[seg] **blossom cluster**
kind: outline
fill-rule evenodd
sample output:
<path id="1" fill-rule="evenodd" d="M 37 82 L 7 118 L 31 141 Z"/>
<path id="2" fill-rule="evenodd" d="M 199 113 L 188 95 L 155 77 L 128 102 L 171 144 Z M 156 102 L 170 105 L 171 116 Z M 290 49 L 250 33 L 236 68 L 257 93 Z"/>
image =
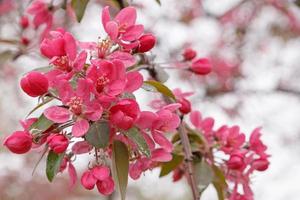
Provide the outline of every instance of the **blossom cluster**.
<path id="1" fill-rule="evenodd" d="M 137 14 L 135 7 L 127 7 L 121 10 L 113 19 L 110 15 L 109 7 L 105 7 L 102 12 L 102 24 L 107 35 L 96 42 L 80 42 L 70 33 L 61 28 L 49 32 L 48 36 L 44 38 L 40 45 L 40 53 L 49 60 L 49 67 L 41 68 L 28 73 L 20 80 L 20 86 L 25 93 L 32 97 L 38 97 L 41 102 L 30 114 L 41 107 L 47 105 L 40 116 L 36 118 L 28 118 L 20 123 L 24 129 L 15 132 L 4 140 L 4 144 L 12 153 L 23 154 L 35 149 L 43 149 L 47 155 L 47 177 L 51 181 L 58 172 L 63 172 L 67 167 L 70 178 L 70 187 L 75 186 L 77 179 L 77 173 L 73 163 L 77 154 L 93 155 L 95 159 L 91 160 L 80 178 L 82 187 L 90 191 L 96 186 L 99 192 L 104 195 L 110 195 L 115 189 L 115 185 L 129 176 L 133 179 L 138 179 L 143 172 L 158 167 L 164 168 L 164 164 L 172 163 L 176 156 L 183 157 L 182 142 L 177 139 L 180 126 L 187 130 L 188 135 L 196 134 L 198 144 L 193 146 L 194 136 L 189 138 L 195 158 L 200 155 L 202 162 L 206 162 L 211 168 L 216 167 L 226 176 L 226 180 L 233 182 L 235 186 L 231 193 L 231 199 L 243 199 L 237 190 L 239 184 L 243 184 L 245 199 L 252 199 L 252 194 L 249 184 L 249 176 L 255 171 L 265 171 L 268 167 L 268 156 L 265 152 L 267 147 L 260 141 L 260 129 L 256 129 L 251 136 L 249 142 L 245 142 L 245 135 L 241 133 L 237 126 L 231 127 L 224 126 L 216 130 L 213 129 L 214 120 L 210 118 L 203 119 L 198 111 L 193 111 L 191 103 L 187 98 L 194 93 L 186 93 L 178 89 L 172 91 L 153 77 L 148 80 L 140 73 L 141 65 L 147 65 L 143 58 L 155 46 L 156 40 L 155 36 L 150 33 L 145 33 L 144 26 L 136 23 Z M 183 63 L 189 66 L 187 70 L 197 75 L 205 75 L 211 72 L 212 67 L 208 58 L 197 58 L 196 52 L 191 49 L 186 49 L 183 54 Z M 164 97 L 151 103 L 154 111 L 141 110 L 140 104 L 135 97 L 134 93 L 141 88 L 161 93 Z M 35 14 L 34 22 L 38 25 L 42 17 L 46 15 L 42 5 L 38 3 L 31 7 L 31 12 Z M 185 171 L 185 160 L 183 160 L 168 171 L 174 171 L 174 180 L 179 180 L 182 175 L 189 172 Z M 213 157 L 216 151 L 222 152 L 230 157 L 219 165 Z M 189 113 L 195 129 L 190 128 L 184 121 Z M 146 69 L 150 74 L 154 70 L 151 65 Z M 20 23 L 26 29 L 26 18 Z M 125 175 L 119 175 L 120 168 L 125 171 Z M 168 137 L 168 133 L 174 134 L 172 140 Z M 51 15 L 47 19 L 50 25 Z"/>

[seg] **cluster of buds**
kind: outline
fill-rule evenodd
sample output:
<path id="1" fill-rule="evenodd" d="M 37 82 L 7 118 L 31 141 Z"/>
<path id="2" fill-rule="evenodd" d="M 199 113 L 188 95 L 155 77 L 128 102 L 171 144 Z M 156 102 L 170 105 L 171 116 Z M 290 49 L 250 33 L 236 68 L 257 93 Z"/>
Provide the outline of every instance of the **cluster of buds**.
<path id="1" fill-rule="evenodd" d="M 145 81 L 139 70 L 143 69 L 138 65 L 146 65 L 150 63 L 143 63 L 146 53 L 154 47 L 157 38 L 149 33 L 144 33 L 144 26 L 136 23 L 136 9 L 132 7 L 125 7 L 112 19 L 108 7 L 104 7 L 102 14 L 102 24 L 108 36 L 96 42 L 80 42 L 75 39 L 72 34 L 60 28 L 49 32 L 49 36 L 44 39 L 40 45 L 41 54 L 49 59 L 49 67 L 29 72 L 21 80 L 20 85 L 24 92 L 32 97 L 39 97 L 40 103 L 30 114 L 42 106 L 51 103 L 43 112 L 42 116 L 27 119 L 21 122 L 24 130 L 15 132 L 6 138 L 4 145 L 14 153 L 23 154 L 37 148 L 42 148 L 47 154 L 47 177 L 51 181 L 58 172 L 62 172 L 68 167 L 72 188 L 77 181 L 77 173 L 73 163 L 77 155 L 86 154 L 94 154 L 94 159 L 90 161 L 81 177 L 81 183 L 84 188 L 91 190 L 96 186 L 99 192 L 104 195 L 109 195 L 114 191 L 116 183 L 126 185 L 128 175 L 133 179 L 138 179 L 144 171 L 159 167 L 163 170 L 171 163 L 184 156 L 182 144 L 178 138 L 179 127 L 184 127 L 190 135 L 197 135 L 189 138 L 196 161 L 198 157 L 209 165 L 211 169 L 216 168 L 226 175 L 227 181 L 233 181 L 236 185 L 249 183 L 249 176 L 254 170 L 262 171 L 268 168 L 268 156 L 265 152 L 266 148 L 259 138 L 260 134 L 258 128 L 252 135 L 249 143 L 245 143 L 245 136 L 239 133 L 239 129 L 235 127 L 230 128 L 225 126 L 214 132 L 212 119 L 202 119 L 198 112 L 192 112 L 192 106 L 187 98 L 194 93 L 186 93 L 178 89 L 172 91 L 160 82 L 153 80 Z M 134 92 L 142 88 L 150 91 L 160 92 L 164 97 L 152 111 L 141 110 L 140 106 L 135 97 Z M 184 62 L 188 63 L 190 71 L 202 75 L 208 74 L 211 70 L 211 65 L 208 59 L 203 58 L 197 59 L 196 52 L 187 48 L 183 54 Z M 185 164 L 183 159 L 171 168 L 169 172 L 174 171 L 175 180 L 179 180 L 184 171 Z M 223 152 L 231 157 L 220 165 L 212 158 L 215 150 Z M 196 129 L 189 128 L 183 120 L 186 114 L 191 115 L 191 120 Z M 169 133 L 174 135 L 172 141 L 167 137 Z M 151 73 L 153 69 L 151 64 L 147 70 Z M 26 28 L 26 20 L 20 23 Z M 238 192 L 234 190 L 232 195 Z M 197 145 L 191 144 L 196 141 Z"/>

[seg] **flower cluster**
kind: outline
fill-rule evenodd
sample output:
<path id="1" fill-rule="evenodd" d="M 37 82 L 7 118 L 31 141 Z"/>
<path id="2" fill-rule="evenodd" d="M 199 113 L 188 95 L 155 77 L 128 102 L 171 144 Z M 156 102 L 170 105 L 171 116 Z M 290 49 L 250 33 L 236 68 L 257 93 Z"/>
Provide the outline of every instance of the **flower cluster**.
<path id="1" fill-rule="evenodd" d="M 95 158 L 88 163 L 85 170 L 81 176 L 81 184 L 86 190 L 91 190 L 96 186 L 99 192 L 104 195 L 109 195 L 114 191 L 116 183 L 126 185 L 128 175 L 133 179 L 138 179 L 143 172 L 160 166 L 164 175 L 174 170 L 174 180 L 179 180 L 185 173 L 192 175 L 190 171 L 185 170 L 186 163 L 192 161 L 196 164 L 203 161 L 208 165 L 210 170 L 216 169 L 226 176 L 226 180 L 234 183 L 234 189 L 230 191 L 231 199 L 238 199 L 239 194 L 237 188 L 240 183 L 243 187 L 246 198 L 251 200 L 252 194 L 249 185 L 249 175 L 256 171 L 265 171 L 268 167 L 268 156 L 265 152 L 266 146 L 260 141 L 260 129 L 256 129 L 252 134 L 249 142 L 245 143 L 245 135 L 240 132 L 237 126 L 231 127 L 223 126 L 217 130 L 213 129 L 214 120 L 210 118 L 203 119 L 198 111 L 192 111 L 192 106 L 188 98 L 194 92 L 183 92 L 179 89 L 171 90 L 160 82 L 155 80 L 157 72 L 145 57 L 147 52 L 153 48 L 156 42 L 155 36 L 144 32 L 144 26 L 136 23 L 136 9 L 132 7 L 127 7 L 121 10 L 113 19 L 110 15 L 108 6 L 102 10 L 102 24 L 107 34 L 106 38 L 100 38 L 98 42 L 80 42 L 70 33 L 61 28 L 54 31 L 50 31 L 48 36 L 44 38 L 40 45 L 40 53 L 49 60 L 49 67 L 37 69 L 26 74 L 20 81 L 20 86 L 26 94 L 32 97 L 38 97 L 40 102 L 30 114 L 44 105 L 48 105 L 40 117 L 34 118 L 29 118 L 21 122 L 23 130 L 15 132 L 4 140 L 4 144 L 12 153 L 23 154 L 28 152 L 32 149 L 42 148 L 47 155 L 47 177 L 51 181 L 58 172 L 63 172 L 67 167 L 70 178 L 70 187 L 74 186 L 77 180 L 77 173 L 73 163 L 77 155 L 90 154 Z M 188 70 L 199 75 L 205 75 L 211 72 L 211 65 L 209 60 L 205 58 L 196 58 L 196 52 L 191 49 L 186 49 L 183 54 L 183 63 L 188 65 Z M 152 92 L 160 92 L 164 98 L 151 102 L 154 111 L 141 110 L 141 106 L 136 99 L 134 92 L 142 88 Z M 30 12 L 35 15 L 34 19 L 36 26 L 46 22 L 50 24 L 51 16 L 43 3 L 38 1 L 30 7 Z M 187 147 L 180 139 L 179 132 L 186 129 L 193 154 L 191 158 L 187 159 L 186 152 Z M 215 152 L 222 152 L 230 157 L 219 165 L 214 158 Z M 195 129 L 190 128 L 184 121 L 184 117 L 189 114 Z M 145 68 L 152 77 L 146 81 L 144 77 L 139 71 Z M 22 18 L 21 24 L 24 29 L 28 26 L 27 18 Z M 174 136 L 171 141 L 168 134 Z"/>

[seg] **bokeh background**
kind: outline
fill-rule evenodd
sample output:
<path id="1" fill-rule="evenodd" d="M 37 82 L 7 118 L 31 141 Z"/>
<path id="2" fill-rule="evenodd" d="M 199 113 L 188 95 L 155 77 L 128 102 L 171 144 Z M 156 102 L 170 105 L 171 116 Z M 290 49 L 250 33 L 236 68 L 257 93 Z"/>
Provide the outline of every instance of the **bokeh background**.
<path id="1" fill-rule="evenodd" d="M 271 165 L 268 171 L 252 176 L 252 185 L 256 200 L 298 200 L 300 195 L 299 181 L 300 177 L 300 116 L 300 1 L 283 0 L 161 0 L 161 7 L 153 0 L 133 0 L 128 2 L 138 8 L 138 22 L 144 24 L 147 31 L 152 32 L 158 37 L 158 42 L 153 51 L 157 64 L 163 67 L 172 67 L 172 63 L 181 58 L 180 54 L 185 47 L 194 47 L 200 57 L 211 57 L 214 66 L 213 73 L 204 78 L 179 72 L 173 69 L 165 69 L 171 75 L 166 84 L 173 89 L 180 86 L 182 90 L 197 92 L 190 98 L 195 109 L 199 109 L 204 115 L 215 118 L 217 125 L 227 124 L 231 125 L 238 124 L 247 135 L 257 126 L 263 126 L 263 141 L 268 145 Z M 20 77 L 26 72 L 37 67 L 46 66 L 47 62 L 40 56 L 35 43 L 20 55 L 21 48 L 17 41 L 20 37 L 19 19 L 30 1 L 8 0 L 0 0 L 0 137 L 2 142 L 6 135 L 20 128 L 19 122 L 38 101 L 23 94 L 19 87 Z M 56 200 L 119 199 L 117 194 L 105 198 L 99 195 L 97 191 L 92 192 L 82 189 L 79 183 L 73 191 L 68 191 L 68 178 L 66 174 L 60 174 L 53 184 L 48 183 L 44 172 L 45 166 L 42 161 L 33 177 L 32 170 L 39 157 L 35 151 L 27 156 L 11 154 L 1 145 L 0 150 L 0 200 Z M 173 183 L 170 176 L 159 179 L 159 169 L 144 174 L 139 181 L 130 180 L 127 196 L 129 200 L 187 200 L 191 199 L 191 193 L 185 181 Z M 84 17 L 80 25 L 63 11 L 58 11 L 55 15 L 54 26 L 64 25 L 81 41 L 97 41 L 99 36 L 105 36 L 100 17 L 102 6 L 112 4 L 112 1 L 90 0 Z M 208 200 L 218 199 L 213 189 L 209 187 L 201 199 Z M 75 163 L 80 173 L 85 167 L 85 158 L 80 156 Z M 149 102 L 143 102 L 145 95 L 142 91 L 136 95 L 143 106 L 148 107 Z M 27 35 L 32 37 L 33 32 L 28 32 Z"/>

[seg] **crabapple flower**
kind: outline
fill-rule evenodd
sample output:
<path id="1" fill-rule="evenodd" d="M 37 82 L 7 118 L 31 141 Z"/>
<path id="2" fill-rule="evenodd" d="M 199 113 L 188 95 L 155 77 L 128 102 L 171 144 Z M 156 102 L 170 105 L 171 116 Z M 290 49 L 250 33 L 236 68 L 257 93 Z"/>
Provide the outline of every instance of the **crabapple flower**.
<path id="1" fill-rule="evenodd" d="M 51 28 L 53 20 L 53 14 L 51 13 L 49 8 L 47 4 L 43 1 L 39 0 L 34 0 L 30 6 L 27 11 L 29 14 L 33 15 L 33 23 L 35 27 L 36 28 L 37 28 L 43 24 L 46 24 L 47 28 L 45 29 L 47 29 Z"/>
<path id="2" fill-rule="evenodd" d="M 67 148 L 69 144 L 69 142 L 67 138 L 64 135 L 60 134 L 51 134 L 51 135 L 47 137 L 47 143 L 50 149 L 54 151 L 55 153 L 60 154 L 58 153 L 63 153 Z"/>
<path id="3" fill-rule="evenodd" d="M 191 71 L 199 75 L 206 75 L 210 73 L 212 69 L 212 67 L 209 59 L 205 58 L 202 58 L 195 60 L 191 63 L 190 70 Z"/>
<path id="4" fill-rule="evenodd" d="M 22 154 L 26 153 L 31 149 L 32 145 L 32 137 L 29 132 L 25 131 L 16 131 L 11 135 L 7 137 L 4 141 L 3 145 L 7 147 L 11 152 L 18 154 Z"/>
<path id="5" fill-rule="evenodd" d="M 140 113 L 140 109 L 139 106 L 135 100 L 131 99 L 123 99 L 120 101 L 115 105 L 110 108 L 110 123 L 118 128 L 125 130 L 127 130 L 132 127 L 134 123 L 137 119 Z"/>
<path id="6" fill-rule="evenodd" d="M 109 11 L 109 7 L 108 6 L 103 9 L 102 14 L 102 23 L 104 28 L 106 32 L 113 41 L 118 42 L 121 46 L 130 47 L 130 49 L 137 47 L 139 43 L 138 41 L 139 37 L 143 34 L 144 29 L 143 25 L 135 25 L 137 15 L 136 13 L 136 9 L 133 7 L 127 7 L 123 9 L 118 13 L 114 19 L 111 19 Z"/>
<path id="7" fill-rule="evenodd" d="M 35 97 L 40 96 L 48 92 L 48 87 L 49 85 L 47 77 L 43 74 L 39 72 L 32 71 L 24 76 L 21 80 L 20 83 L 21 87 L 25 93 L 32 97 Z"/>

